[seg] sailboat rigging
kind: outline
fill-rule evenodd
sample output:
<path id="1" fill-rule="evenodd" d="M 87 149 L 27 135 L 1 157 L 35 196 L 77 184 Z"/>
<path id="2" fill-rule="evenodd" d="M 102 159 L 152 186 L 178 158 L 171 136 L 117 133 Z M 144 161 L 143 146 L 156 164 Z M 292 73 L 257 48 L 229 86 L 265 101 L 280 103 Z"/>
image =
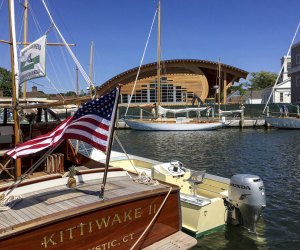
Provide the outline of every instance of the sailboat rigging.
<path id="1" fill-rule="evenodd" d="M 300 120 L 297 114 L 297 117 L 289 117 L 285 114 L 286 115 L 282 115 L 283 113 L 286 113 L 286 106 L 284 105 L 281 107 L 281 115 L 280 117 L 268 116 L 270 115 L 266 112 L 267 108 L 272 96 L 275 94 L 275 88 L 279 80 L 280 75 L 283 70 L 284 64 L 285 63 L 283 63 L 279 72 L 276 80 L 263 110 L 263 114 L 266 116 L 264 118 L 267 123 L 276 128 L 291 129 L 300 129 Z M 299 22 L 297 27 L 290 45 L 287 53 L 285 57 L 284 56 L 284 60 L 287 60 L 288 55 L 289 56 L 297 34 L 300 27 L 300 22 Z"/>

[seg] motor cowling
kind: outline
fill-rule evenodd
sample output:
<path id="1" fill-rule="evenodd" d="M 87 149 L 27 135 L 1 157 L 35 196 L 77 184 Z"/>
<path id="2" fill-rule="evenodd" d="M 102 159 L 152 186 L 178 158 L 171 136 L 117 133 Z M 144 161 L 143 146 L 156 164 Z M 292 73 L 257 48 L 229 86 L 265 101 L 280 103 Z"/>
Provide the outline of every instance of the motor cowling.
<path id="1" fill-rule="evenodd" d="M 224 202 L 228 208 L 227 222 L 234 224 L 239 224 L 251 231 L 256 233 L 256 224 L 260 217 L 263 209 L 266 207 L 265 188 L 262 180 L 259 176 L 248 174 L 238 174 L 232 176 L 230 180 L 230 185 L 228 195 L 228 199 Z"/>

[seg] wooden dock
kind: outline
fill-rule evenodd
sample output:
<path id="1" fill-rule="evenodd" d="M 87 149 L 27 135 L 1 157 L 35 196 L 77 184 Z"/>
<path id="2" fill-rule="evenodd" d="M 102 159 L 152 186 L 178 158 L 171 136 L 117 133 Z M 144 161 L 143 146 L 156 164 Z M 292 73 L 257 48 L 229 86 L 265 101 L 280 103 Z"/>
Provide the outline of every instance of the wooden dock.
<path id="1" fill-rule="evenodd" d="M 163 250 L 176 250 L 189 249 L 196 245 L 197 244 L 197 240 L 194 238 L 190 236 L 179 231 L 162 240 L 151 245 L 145 248 L 142 249 L 145 250 L 158 250 L 156 249 Z"/>

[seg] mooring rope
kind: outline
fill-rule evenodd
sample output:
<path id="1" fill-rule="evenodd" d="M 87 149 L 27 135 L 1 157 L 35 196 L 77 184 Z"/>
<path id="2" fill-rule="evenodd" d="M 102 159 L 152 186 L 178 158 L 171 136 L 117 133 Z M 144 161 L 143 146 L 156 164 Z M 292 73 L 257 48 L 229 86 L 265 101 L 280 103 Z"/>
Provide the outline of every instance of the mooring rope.
<path id="1" fill-rule="evenodd" d="M 23 198 L 19 195 L 14 195 L 6 196 L 5 194 L 1 194 L 0 197 L 0 211 L 6 211 L 12 208 L 16 203 L 22 199 Z"/>
<path id="2" fill-rule="evenodd" d="M 159 185 L 159 182 L 158 181 L 153 179 L 153 178 L 148 176 L 146 173 L 147 172 L 142 171 L 144 172 L 139 173 L 138 176 L 139 177 L 133 178 L 134 183 L 135 182 L 141 184 L 149 185 L 150 186 L 154 186 Z"/>
<path id="3" fill-rule="evenodd" d="M 140 241 L 144 236 L 152 225 L 155 220 L 158 216 L 161 210 L 165 204 L 172 190 L 172 187 L 170 187 L 168 192 L 164 200 L 159 208 L 157 212 L 148 225 L 144 231 L 135 243 L 130 249 L 131 250 L 133 250 Z"/>
<path id="4" fill-rule="evenodd" d="M 149 38 L 150 40 L 150 35 L 151 35 L 154 23 L 157 13 L 157 8 L 153 18 L 151 26 L 146 43 L 140 63 L 137 74 L 135 80 L 134 84 L 130 97 L 125 113 L 125 118 L 127 115 L 127 111 L 128 113 L 129 106 L 131 103 L 132 98 L 136 85 L 140 72 L 140 70 L 142 66 L 144 60 L 145 54 L 148 46 Z"/>

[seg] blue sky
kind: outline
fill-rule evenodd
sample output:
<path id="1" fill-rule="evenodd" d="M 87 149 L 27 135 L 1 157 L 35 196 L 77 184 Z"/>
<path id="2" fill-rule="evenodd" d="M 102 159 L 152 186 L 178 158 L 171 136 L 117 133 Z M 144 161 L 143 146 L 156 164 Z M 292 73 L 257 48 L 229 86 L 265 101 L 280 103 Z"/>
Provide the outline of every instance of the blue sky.
<path id="1" fill-rule="evenodd" d="M 279 73 L 280 65 L 280 58 L 287 53 L 299 20 L 300 0 L 216 0 L 212 1 L 196 0 L 162 0 L 161 15 L 161 45 L 162 59 L 203 59 L 217 62 L 220 56 L 221 62 L 252 72 L 263 70 Z M 89 75 L 89 53 L 91 40 L 94 44 L 94 60 L 93 79 L 97 86 L 118 74 L 139 65 L 153 18 L 157 5 L 157 0 L 87 0 L 83 1 L 75 0 L 48 0 L 47 3 L 58 26 L 68 42 L 78 45 L 72 49 Z M 38 84 L 38 89 L 50 93 L 55 93 L 52 84 L 60 91 L 75 90 L 75 65 L 70 59 L 65 49 L 52 47 L 48 49 L 47 70 L 52 85 L 45 79 L 33 80 Z M 40 0 L 30 0 L 33 15 L 29 14 L 29 29 L 28 40 L 33 41 L 46 32 L 50 25 L 49 19 Z M 7 0 L 0 0 L 0 39 L 8 40 Z M 144 61 L 148 63 L 156 61 L 157 31 L 155 22 Z M 10 68 L 9 46 L 5 44 L 0 44 L 0 67 Z M 19 1 L 16 1 L 17 36 L 22 40 L 21 22 L 22 18 Z M 51 30 L 48 37 L 48 42 L 60 42 L 55 31 Z M 80 77 L 80 88 L 84 89 L 86 85 Z M 300 41 L 300 35 L 297 35 L 296 41 Z M 29 82 L 28 89 L 34 84 Z M 40 31 L 36 30 L 39 25 Z"/>

